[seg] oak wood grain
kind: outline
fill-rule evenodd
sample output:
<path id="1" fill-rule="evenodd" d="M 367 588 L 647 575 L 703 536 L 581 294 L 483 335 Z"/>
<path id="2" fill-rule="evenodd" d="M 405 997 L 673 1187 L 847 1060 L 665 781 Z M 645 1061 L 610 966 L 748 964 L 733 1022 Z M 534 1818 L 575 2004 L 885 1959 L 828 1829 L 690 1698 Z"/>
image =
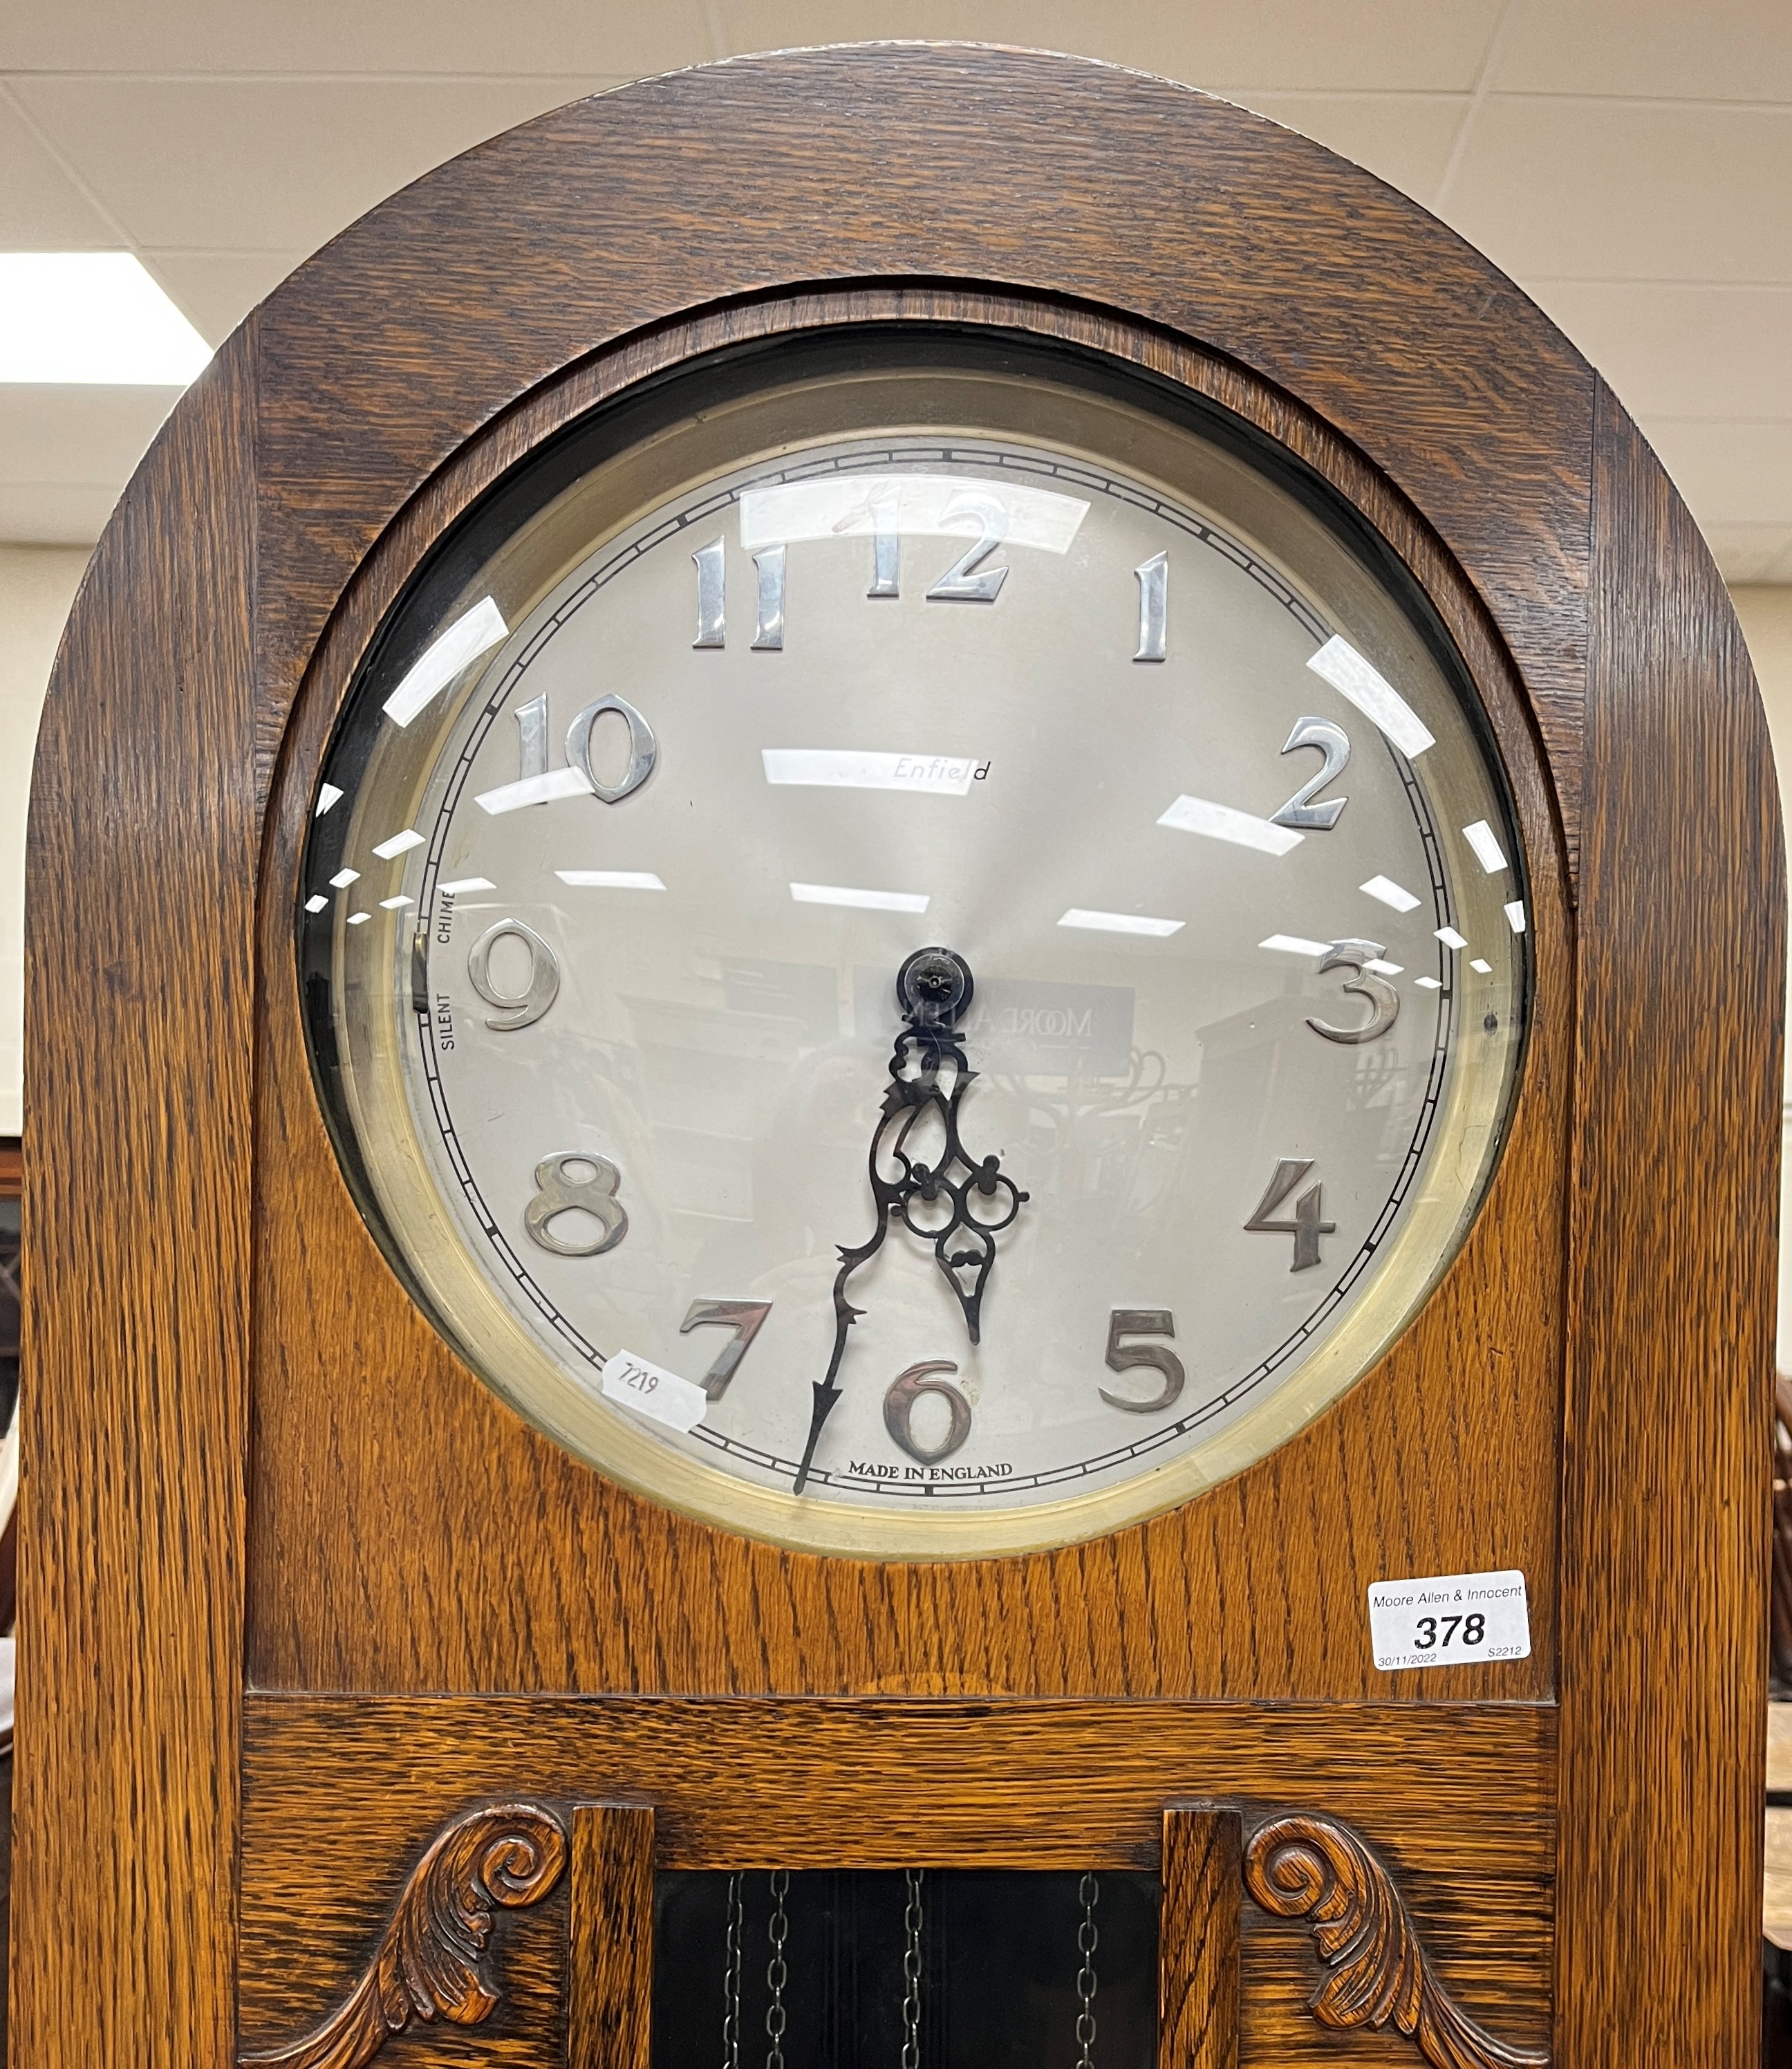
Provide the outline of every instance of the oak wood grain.
<path id="1" fill-rule="evenodd" d="M 1237 1810 L 1209 1804 L 1173 1805 L 1164 1812 L 1160 1871 L 1163 1893 L 1159 1923 L 1158 2069 L 1236 2069 L 1239 2056 L 1242 1819 Z"/>
<path id="2" fill-rule="evenodd" d="M 274 805 L 262 933 L 263 1015 L 258 1146 L 259 1310 L 267 1319 L 252 1468 L 250 1675 L 258 1686 L 501 1690 L 1173 1695 L 1534 1696 L 1550 1687 L 1560 1309 L 1534 1296 L 1562 1272 L 1569 985 L 1567 891 L 1549 793 L 1521 690 L 1496 634 L 1423 519 L 1309 412 L 1210 355 L 1118 321 L 981 292 L 932 288 L 801 295 L 676 327 L 576 370 L 495 426 L 405 512 L 343 602 L 295 716 Z M 1033 1559 L 894 1566 L 810 1559 L 731 1538 L 632 1496 L 564 1454 L 475 1383 L 404 1293 L 349 1202 L 316 1102 L 303 1046 L 289 922 L 309 800 L 340 701 L 390 601 L 449 522 L 523 452 L 618 386 L 727 344 L 835 323 L 928 319 L 1055 335 L 1173 379 L 1269 431 L 1361 508 L 1423 585 L 1474 673 L 1511 775 L 1532 856 L 1537 998 L 1521 1097 L 1488 1208 L 1431 1305 L 1377 1373 L 1299 1438 L 1228 1486 L 1126 1534 Z M 1533 1651 L 1528 1661 L 1387 1677 L 1374 1669 L 1362 1602 L 1369 1582 L 1395 1575 L 1514 1567 L 1532 1575 Z M 419 1556 L 394 1562 L 381 1549 L 395 1524 Z M 511 1528 L 517 1508 L 545 1518 L 540 1532 Z M 1246 1599 L 1257 1613 L 1242 1624 L 1216 1606 Z"/>
<path id="3" fill-rule="evenodd" d="M 1521 2045 L 1541 2045 L 1549 2031 L 1555 1716 L 1550 1705 L 1276 1705 L 1078 1703 L 377 1698 L 251 1695 L 245 1708 L 242 2009 L 246 2045 L 303 2028 L 319 2002 L 361 1971 L 406 1863 L 448 1817 L 490 1798 L 525 1797 L 566 1804 L 625 1796 L 653 1802 L 658 1868 L 869 1867 L 1160 1868 L 1164 1804 L 1197 1797 L 1234 1802 L 1253 1826 L 1278 1813 L 1311 1807 L 1348 1820 L 1389 1863 L 1426 1948 L 1463 2009 Z M 1244 2065 L 1337 2063 L 1341 2043 L 1306 2009 L 1322 1976 L 1307 1934 L 1245 1905 L 1240 1956 L 1240 2060 Z M 545 2066 L 564 2045 L 567 1900 L 561 1892 L 507 1920 L 497 1977 L 503 1998 L 477 2038 L 481 2059 Z M 466 2039 L 413 2027 L 402 2043 L 414 2069 L 444 2069 L 466 2059 Z M 1411 2044 L 1396 2033 L 1359 2033 L 1343 2042 L 1354 2061 L 1415 2069 Z M 303 1979 L 282 1953 L 301 1935 L 312 1953 Z"/>
<path id="4" fill-rule="evenodd" d="M 574 1809 L 567 1981 L 568 2069 L 650 2069 L 653 1980 L 654 1814 L 650 1805 L 583 1804 Z"/>
<path id="5" fill-rule="evenodd" d="M 1564 1469 L 1562 1895 L 1558 1981 L 1562 2059 L 1593 2069 L 1654 2059 L 1698 2063 L 1745 2059 L 1758 2019 L 1761 1820 L 1785 912 L 1781 829 L 1767 731 L 1739 627 L 1690 516 L 1627 415 L 1602 388 L 1596 453 L 1586 863 L 1582 900 L 1570 1377 Z M 1635 1949 L 1675 1950 L 1638 1991 Z"/>
<path id="6" fill-rule="evenodd" d="M 255 533 L 248 478 L 256 401 L 253 328 L 222 349 L 161 433 L 96 552 L 75 604 L 43 709 L 27 847 L 25 1271 L 11 2019 L 16 2059 L 221 2067 L 233 2055 L 238 1718 L 242 1681 L 243 1483 L 249 1334 L 252 941 L 259 828 L 253 773 L 251 641 Z"/>

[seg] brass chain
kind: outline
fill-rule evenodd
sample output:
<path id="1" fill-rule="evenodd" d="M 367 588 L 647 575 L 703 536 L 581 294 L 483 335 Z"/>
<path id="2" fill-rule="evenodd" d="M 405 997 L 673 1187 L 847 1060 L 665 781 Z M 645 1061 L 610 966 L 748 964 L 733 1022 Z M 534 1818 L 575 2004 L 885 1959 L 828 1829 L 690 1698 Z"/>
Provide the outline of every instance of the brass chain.
<path id="1" fill-rule="evenodd" d="M 768 1936 L 772 1951 L 767 1972 L 768 2000 L 765 2025 L 768 2042 L 766 2069 L 784 2069 L 783 2041 L 788 2020 L 782 1998 L 788 1976 L 784 1951 L 789 1927 L 784 1904 L 789 1883 L 789 1871 L 780 1869 L 772 1871 L 769 1882 L 773 1905 Z"/>
<path id="2" fill-rule="evenodd" d="M 1082 1876 L 1077 1892 L 1083 1908 L 1077 1942 L 1081 1961 L 1076 1982 L 1079 2009 L 1074 2030 L 1079 2049 L 1077 2069 L 1092 2069 L 1097 2026 L 1094 2007 L 1098 1986 L 1094 1959 L 1099 1938 L 1094 1915 L 1099 1896 L 1099 1879 L 1091 1872 Z"/>
<path id="3" fill-rule="evenodd" d="M 906 1870 L 907 1904 L 905 1913 L 905 1948 L 903 1962 L 905 1990 L 902 2008 L 904 2038 L 901 2055 L 902 2069 L 920 2069 L 919 2027 L 922 1973 L 922 1934 L 924 1920 L 922 1891 L 922 1871 L 917 1869 Z"/>
<path id="4" fill-rule="evenodd" d="M 743 1922 L 740 1871 L 729 1874 L 727 1889 L 727 1922 L 725 1953 L 724 2013 L 723 2025 L 723 2069 L 739 2069 L 742 1937 Z"/>

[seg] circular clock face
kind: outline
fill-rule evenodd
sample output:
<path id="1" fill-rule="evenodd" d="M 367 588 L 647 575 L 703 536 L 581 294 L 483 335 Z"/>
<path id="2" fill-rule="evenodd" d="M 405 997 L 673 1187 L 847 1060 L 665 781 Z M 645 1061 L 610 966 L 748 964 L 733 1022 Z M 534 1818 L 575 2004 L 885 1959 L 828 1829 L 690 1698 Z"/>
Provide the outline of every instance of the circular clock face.
<path id="1" fill-rule="evenodd" d="M 1522 1040 L 1528 964 L 1521 849 L 1461 665 L 1293 470 L 1232 432 L 1062 375 L 980 369 L 969 355 L 828 370 L 601 422 L 502 488 L 411 585 L 352 686 L 312 810 L 299 941 L 317 1077 L 357 1197 L 413 1292 L 478 1373 L 560 1443 L 632 1487 L 723 1524 L 824 1551 L 941 1557 L 1068 1541 L 1179 1502 L 1284 1440 L 1366 1370 L 1410 1318 L 1459 1244 L 1497 1154 Z"/>

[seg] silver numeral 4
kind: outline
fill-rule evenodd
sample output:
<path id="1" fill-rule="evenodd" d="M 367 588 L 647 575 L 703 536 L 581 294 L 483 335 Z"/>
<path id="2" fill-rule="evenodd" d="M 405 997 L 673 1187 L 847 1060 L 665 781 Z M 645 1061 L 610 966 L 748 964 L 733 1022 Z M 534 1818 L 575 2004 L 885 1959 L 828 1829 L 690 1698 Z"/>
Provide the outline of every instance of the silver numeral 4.
<path id="1" fill-rule="evenodd" d="M 1293 1218 L 1274 1218 L 1277 1210 L 1302 1182 L 1313 1165 L 1312 1159 L 1281 1158 L 1273 1176 L 1254 1213 L 1243 1226 L 1247 1231 L 1289 1234 L 1294 1238 L 1291 1271 L 1300 1271 L 1321 1264 L 1320 1237 L 1335 1232 L 1335 1225 L 1322 1219 L 1322 1184 L 1316 1184 L 1301 1194 L 1296 1202 Z"/>

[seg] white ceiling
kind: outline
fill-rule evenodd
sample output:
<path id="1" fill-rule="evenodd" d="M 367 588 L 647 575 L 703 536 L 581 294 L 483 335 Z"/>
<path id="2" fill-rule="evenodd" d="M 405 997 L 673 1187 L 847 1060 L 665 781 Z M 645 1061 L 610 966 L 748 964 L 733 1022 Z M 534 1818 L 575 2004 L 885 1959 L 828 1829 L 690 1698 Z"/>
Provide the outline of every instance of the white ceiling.
<path id="1" fill-rule="evenodd" d="M 137 251 L 200 329 L 215 342 L 304 255 L 394 189 L 481 138 L 565 100 L 648 72 L 754 49 L 882 35 L 1011 42 L 1076 51 L 1167 74 L 1244 102 L 1363 163 L 1440 214 L 1521 281 L 1613 382 L 1674 472 L 1733 582 L 1792 581 L 1792 0 L 0 0 L 0 249 L 126 247 Z M 0 388 L 0 540 L 90 541 L 170 398 L 161 391 Z"/>

